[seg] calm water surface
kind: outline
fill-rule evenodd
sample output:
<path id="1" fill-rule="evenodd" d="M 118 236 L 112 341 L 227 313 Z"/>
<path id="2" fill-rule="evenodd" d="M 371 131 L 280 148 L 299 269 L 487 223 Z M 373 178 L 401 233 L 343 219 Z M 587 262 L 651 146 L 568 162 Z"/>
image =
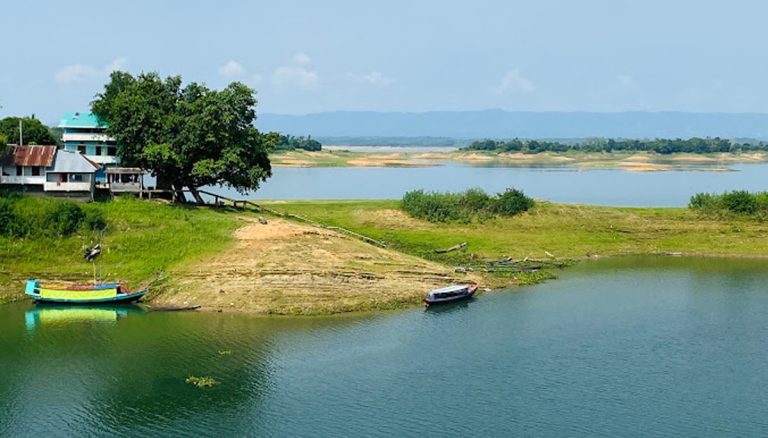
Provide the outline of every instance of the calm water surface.
<path id="1" fill-rule="evenodd" d="M 455 191 L 478 186 L 489 192 L 499 192 L 508 187 L 517 187 L 534 197 L 556 202 L 616 206 L 685 206 L 693 194 L 704 191 L 721 193 L 726 190 L 765 190 L 768 185 L 768 164 L 751 164 L 729 166 L 734 171 L 720 172 L 685 170 L 662 172 L 629 172 L 621 170 L 580 170 L 568 167 L 553 168 L 511 167 L 475 167 L 451 164 L 444 166 L 409 168 L 275 168 L 273 177 L 266 182 L 260 190 L 250 195 L 250 198 L 267 199 L 399 199 L 407 191 L 417 189 Z M 242 197 L 231 190 L 215 188 L 216 192 Z"/>
<path id="2" fill-rule="evenodd" d="M 191 436 L 218 434 L 222 436 L 618 436 L 622 435 L 761 436 L 768 434 L 768 288 L 768 261 L 664 258 L 631 258 L 586 262 L 563 273 L 561 279 L 538 286 L 483 295 L 469 303 L 428 312 L 418 309 L 374 315 L 331 318 L 267 318 L 233 314 L 145 313 L 138 309 L 36 309 L 27 304 L 0 306 L 0 436 L 80 435 Z M 199 389 L 183 382 L 188 375 L 212 376 L 222 383 L 210 389 Z"/>

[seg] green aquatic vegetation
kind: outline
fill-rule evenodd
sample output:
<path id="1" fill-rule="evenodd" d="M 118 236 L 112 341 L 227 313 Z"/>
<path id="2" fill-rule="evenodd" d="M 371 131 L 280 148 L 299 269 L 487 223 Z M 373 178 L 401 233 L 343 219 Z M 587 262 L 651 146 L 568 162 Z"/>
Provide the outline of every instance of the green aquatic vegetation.
<path id="1" fill-rule="evenodd" d="M 230 350 L 219 350 L 218 353 L 221 356 L 227 356 L 232 354 L 232 351 Z"/>
<path id="2" fill-rule="evenodd" d="M 220 383 L 220 382 L 209 376 L 204 376 L 200 377 L 196 376 L 190 376 L 186 378 L 185 382 L 196 386 L 199 388 L 207 388 L 212 387 Z"/>

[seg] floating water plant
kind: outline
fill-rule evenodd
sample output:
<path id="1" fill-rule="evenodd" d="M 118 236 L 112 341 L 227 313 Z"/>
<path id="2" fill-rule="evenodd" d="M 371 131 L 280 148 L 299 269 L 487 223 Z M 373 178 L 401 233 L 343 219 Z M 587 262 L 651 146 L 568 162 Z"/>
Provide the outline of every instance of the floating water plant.
<path id="1" fill-rule="evenodd" d="M 201 377 L 193 376 L 189 376 L 185 381 L 187 383 L 195 385 L 199 388 L 203 388 L 212 387 L 220 383 L 213 378 L 208 376 Z"/>

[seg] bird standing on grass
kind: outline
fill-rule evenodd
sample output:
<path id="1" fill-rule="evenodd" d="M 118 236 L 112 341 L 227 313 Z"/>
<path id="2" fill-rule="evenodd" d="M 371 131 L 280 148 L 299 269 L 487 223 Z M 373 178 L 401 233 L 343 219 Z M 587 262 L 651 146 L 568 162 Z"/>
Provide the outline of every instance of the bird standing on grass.
<path id="1" fill-rule="evenodd" d="M 98 244 L 94 246 L 94 247 L 86 249 L 84 253 L 84 257 L 87 261 L 92 262 L 99 256 L 101 252 L 101 248 L 100 244 Z"/>

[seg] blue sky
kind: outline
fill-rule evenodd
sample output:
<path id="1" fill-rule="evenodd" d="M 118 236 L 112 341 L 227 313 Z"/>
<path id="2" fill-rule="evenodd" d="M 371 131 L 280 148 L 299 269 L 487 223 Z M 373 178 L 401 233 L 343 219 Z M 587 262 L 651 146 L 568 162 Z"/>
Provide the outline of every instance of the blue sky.
<path id="1" fill-rule="evenodd" d="M 541 111 L 642 111 L 768 112 L 768 27 L 764 25 L 768 3 L 757 1 L 622 0 L 450 1 L 335 1 L 177 1 L 29 1 L 13 1 L 3 6 L 3 53 L 0 71 L 0 116 L 35 114 L 45 122 L 57 121 L 62 112 L 87 109 L 92 96 L 101 89 L 109 71 L 118 68 L 132 72 L 157 71 L 220 87 L 233 80 L 243 81 L 258 90 L 260 112 L 297 114 L 341 110 L 405 111 L 501 109 Z"/>

